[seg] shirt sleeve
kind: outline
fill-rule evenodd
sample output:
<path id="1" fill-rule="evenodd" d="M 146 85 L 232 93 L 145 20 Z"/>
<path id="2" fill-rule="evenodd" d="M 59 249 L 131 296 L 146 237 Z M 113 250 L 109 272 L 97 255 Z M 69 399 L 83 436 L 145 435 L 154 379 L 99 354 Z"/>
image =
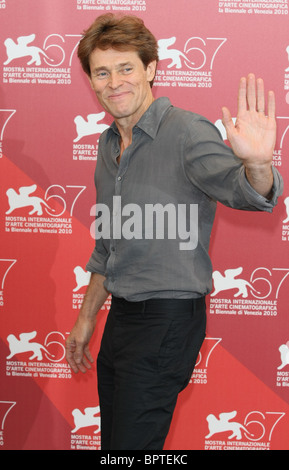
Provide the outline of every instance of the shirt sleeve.
<path id="1" fill-rule="evenodd" d="M 269 201 L 254 190 L 247 180 L 245 173 L 245 169 L 240 159 L 235 156 L 231 148 L 225 144 L 217 128 L 209 121 L 204 118 L 199 117 L 194 120 L 187 133 L 184 145 L 184 165 L 187 176 L 191 182 L 209 197 L 227 206 L 235 209 L 257 211 L 264 211 L 271 212 L 276 205 L 278 197 L 282 194 L 283 188 L 283 181 L 281 175 L 275 167 L 272 167 L 274 179 L 272 197 Z"/>
<path id="2" fill-rule="evenodd" d="M 106 271 L 106 267 L 109 254 L 102 238 L 99 239 L 95 237 L 95 246 L 86 266 L 86 270 L 93 273 L 97 273 L 105 276 Z M 99 141 L 98 156 L 98 162 L 100 162 L 102 158 L 101 144 L 103 137 L 101 134 Z M 96 169 L 95 171 L 95 176 L 96 198 L 96 204 L 98 201 L 98 195 L 96 179 Z M 92 226 L 91 228 L 91 234 L 93 231 Z"/>
<path id="3" fill-rule="evenodd" d="M 97 273 L 102 275 L 105 276 L 107 260 L 107 253 L 105 253 L 101 252 L 100 248 L 98 243 L 96 243 L 95 247 L 86 266 L 86 270 L 93 273 Z"/>

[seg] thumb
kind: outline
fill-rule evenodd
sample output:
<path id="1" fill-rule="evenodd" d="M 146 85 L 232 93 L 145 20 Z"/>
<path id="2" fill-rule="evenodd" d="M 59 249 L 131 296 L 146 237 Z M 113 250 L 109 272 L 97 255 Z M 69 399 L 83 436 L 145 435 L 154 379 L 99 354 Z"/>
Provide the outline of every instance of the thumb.
<path id="1" fill-rule="evenodd" d="M 84 348 L 84 353 L 88 360 L 92 363 L 94 362 L 94 360 L 92 356 L 88 345 Z"/>
<path id="2" fill-rule="evenodd" d="M 235 130 L 235 126 L 230 112 L 228 108 L 227 107 L 223 107 L 222 110 L 222 122 L 228 134 Z"/>

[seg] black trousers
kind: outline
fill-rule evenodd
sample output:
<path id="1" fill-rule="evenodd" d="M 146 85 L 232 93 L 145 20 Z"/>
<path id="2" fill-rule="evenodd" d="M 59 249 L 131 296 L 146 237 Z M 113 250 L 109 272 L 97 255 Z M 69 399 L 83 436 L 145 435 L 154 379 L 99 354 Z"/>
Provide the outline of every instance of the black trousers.
<path id="1" fill-rule="evenodd" d="M 169 430 L 178 395 L 188 384 L 205 335 L 206 321 L 205 297 L 193 300 L 164 299 L 153 299 L 141 302 L 127 302 L 126 300 L 113 297 L 105 328 L 97 361 L 98 387 L 101 415 L 101 450 L 161 450 Z"/>

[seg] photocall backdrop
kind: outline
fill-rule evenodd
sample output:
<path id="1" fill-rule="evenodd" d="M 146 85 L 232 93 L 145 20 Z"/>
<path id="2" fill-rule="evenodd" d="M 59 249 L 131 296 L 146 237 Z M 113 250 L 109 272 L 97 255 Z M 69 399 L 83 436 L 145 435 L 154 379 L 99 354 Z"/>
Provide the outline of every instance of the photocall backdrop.
<path id="1" fill-rule="evenodd" d="M 5 450 L 22 449 L 42 450 L 99 449 L 101 432 L 95 367 L 85 375 L 73 375 L 65 360 L 65 340 L 77 317 L 89 277 L 84 268 L 95 243 L 90 233 L 95 201 L 93 177 L 97 158 L 99 134 L 112 123 L 112 118 L 100 108 L 77 59 L 76 50 L 82 33 L 98 15 L 109 12 L 140 15 L 159 40 L 160 61 L 154 88 L 154 97 L 168 96 L 174 105 L 204 115 L 217 125 L 226 141 L 220 119 L 222 105 L 228 106 L 235 118 L 239 78 L 251 72 L 263 77 L 267 88 L 276 91 L 278 132 L 274 161 L 284 178 L 285 190 L 273 214 L 241 212 L 218 206 L 211 247 L 214 275 L 213 291 L 207 300 L 208 330 L 190 385 L 180 396 L 170 432 L 165 445 L 166 450 L 289 449 L 289 331 L 288 300 L 289 278 L 289 189 L 288 185 L 289 105 L 289 16 L 288 0 L 23 0 L 0 0 L 0 179 L 1 240 L 0 251 L 0 313 L 1 329 L 0 352 L 0 448 Z M 96 359 L 110 299 L 98 314 L 98 322 L 92 345 L 93 355 Z"/>

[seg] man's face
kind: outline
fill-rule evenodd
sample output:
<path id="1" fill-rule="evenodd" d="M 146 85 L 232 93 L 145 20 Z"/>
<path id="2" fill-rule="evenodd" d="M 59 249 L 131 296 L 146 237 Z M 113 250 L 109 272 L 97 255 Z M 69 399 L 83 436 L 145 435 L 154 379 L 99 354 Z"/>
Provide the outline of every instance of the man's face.
<path id="1" fill-rule="evenodd" d="M 143 64 L 136 51 L 121 52 L 114 49 L 103 50 L 95 49 L 90 57 L 90 63 L 91 75 L 90 79 L 91 85 L 102 107 L 116 119 L 132 118 L 136 123 L 151 103 L 152 96 L 150 82 L 154 78 L 156 66 L 154 61 L 145 69 Z"/>

